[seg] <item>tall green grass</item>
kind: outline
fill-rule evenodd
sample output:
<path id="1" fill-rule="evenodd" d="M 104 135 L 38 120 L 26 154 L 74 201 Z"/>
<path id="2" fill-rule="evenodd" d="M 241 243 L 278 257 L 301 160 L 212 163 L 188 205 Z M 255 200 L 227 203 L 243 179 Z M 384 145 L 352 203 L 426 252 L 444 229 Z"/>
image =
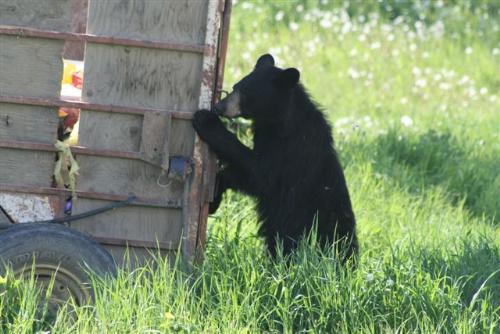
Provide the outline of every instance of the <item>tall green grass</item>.
<path id="1" fill-rule="evenodd" d="M 262 1 L 237 1 L 233 11 L 225 84 L 227 89 L 251 69 L 259 54 L 270 52 L 277 58 L 279 66 L 300 68 L 304 85 L 323 108 L 332 124 L 338 152 L 344 166 L 357 218 L 361 252 L 358 267 L 353 271 L 339 267 L 331 250 L 320 251 L 306 241 L 290 261 L 271 261 L 265 254 L 263 243 L 257 236 L 257 221 L 252 200 L 236 193 L 228 193 L 219 211 L 210 218 L 205 263 L 188 271 L 180 262 L 172 267 L 163 259 L 157 258 L 154 266 L 120 272 L 116 280 L 106 282 L 96 281 L 96 306 L 68 308 L 60 312 L 54 321 L 48 321 L 33 302 L 36 291 L 30 283 L 16 281 L 9 277 L 8 284 L 0 282 L 0 332 L 17 333 L 48 331 L 55 333 L 118 333 L 203 332 L 248 333 L 267 332 L 368 333 L 498 333 L 500 313 L 500 231 L 498 225 L 500 202 L 500 17 L 498 2 L 494 1 L 304 1 Z M 247 123 L 239 122 L 240 135 L 246 137 Z"/>

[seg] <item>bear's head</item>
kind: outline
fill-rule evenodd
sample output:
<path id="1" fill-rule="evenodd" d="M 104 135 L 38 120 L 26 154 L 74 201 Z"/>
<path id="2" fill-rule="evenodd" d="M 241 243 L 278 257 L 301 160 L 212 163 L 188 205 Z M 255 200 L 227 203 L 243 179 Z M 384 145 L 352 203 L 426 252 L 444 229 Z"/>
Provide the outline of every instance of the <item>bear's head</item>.
<path id="1" fill-rule="evenodd" d="M 258 59 L 253 71 L 233 86 L 233 91 L 230 93 L 215 106 L 215 110 L 219 115 L 231 118 L 240 116 L 263 123 L 271 123 L 278 122 L 286 117 L 286 113 L 293 90 L 298 85 L 300 74 L 298 70 L 294 68 L 283 69 L 276 67 L 273 57 L 268 54 L 264 54 Z"/>

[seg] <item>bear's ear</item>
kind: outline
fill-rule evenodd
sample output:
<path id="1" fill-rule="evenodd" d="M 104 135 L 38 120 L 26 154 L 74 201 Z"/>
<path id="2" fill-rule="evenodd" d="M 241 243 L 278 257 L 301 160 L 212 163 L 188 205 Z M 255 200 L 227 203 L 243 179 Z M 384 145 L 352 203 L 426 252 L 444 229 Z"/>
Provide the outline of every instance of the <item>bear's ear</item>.
<path id="1" fill-rule="evenodd" d="M 287 88 L 289 89 L 294 87 L 299 82 L 300 76 L 300 72 L 295 68 L 288 68 L 279 73 L 276 81 L 280 87 Z"/>
<path id="2" fill-rule="evenodd" d="M 257 68 L 263 66 L 274 66 L 275 64 L 274 58 L 269 54 L 265 54 L 261 56 L 260 56 L 256 63 L 255 68 Z"/>

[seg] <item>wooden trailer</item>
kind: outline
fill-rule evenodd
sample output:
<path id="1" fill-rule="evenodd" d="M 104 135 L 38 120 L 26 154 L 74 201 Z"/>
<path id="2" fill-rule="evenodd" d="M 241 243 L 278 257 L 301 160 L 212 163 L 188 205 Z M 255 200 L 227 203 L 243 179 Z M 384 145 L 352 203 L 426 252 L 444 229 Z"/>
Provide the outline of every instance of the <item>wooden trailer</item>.
<path id="1" fill-rule="evenodd" d="M 11 232 L 28 222 L 51 221 L 47 224 L 64 223 L 76 237 L 90 236 L 106 249 L 118 264 L 122 264 L 127 247 L 132 260 L 136 258 L 141 262 L 150 256 L 149 251 L 159 249 L 166 256 L 175 255 L 178 250 L 190 261 L 202 255 L 205 240 L 208 204 L 213 194 L 215 174 L 215 160 L 206 147 L 196 136 L 191 124 L 193 112 L 201 108 L 210 108 L 218 97 L 221 87 L 231 4 L 228 0 L 0 0 L 0 226 L 7 227 L 0 234 L 0 260 L 14 264 L 32 259 L 26 252 L 17 256 L 2 254 L 2 243 L 7 244 L 6 233 L 10 233 L 9 242 L 19 244 L 37 244 L 37 229 L 21 239 Z M 69 100 L 60 96 L 63 67 L 62 54 L 77 50 L 84 45 L 82 98 Z M 58 108 L 76 108 L 80 110 L 78 144 L 73 146 L 55 145 L 58 138 Z M 74 189 L 55 185 L 53 174 L 61 158 L 72 161 L 68 151 L 75 160 L 68 167 L 74 172 L 78 168 Z M 43 250 L 37 250 L 35 255 L 42 257 Z"/>

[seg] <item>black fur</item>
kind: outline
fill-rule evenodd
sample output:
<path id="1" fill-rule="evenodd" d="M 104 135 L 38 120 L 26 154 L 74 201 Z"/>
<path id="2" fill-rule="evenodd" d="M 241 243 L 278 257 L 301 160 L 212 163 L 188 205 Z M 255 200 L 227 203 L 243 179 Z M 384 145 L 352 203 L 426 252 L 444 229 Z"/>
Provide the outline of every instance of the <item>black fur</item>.
<path id="1" fill-rule="evenodd" d="M 240 107 L 242 116 L 253 120 L 254 146 L 253 150 L 240 143 L 234 134 L 227 130 L 215 112 L 201 109 L 194 116 L 193 125 L 198 134 L 227 166 L 219 175 L 219 187 L 217 195 L 219 202 L 223 191 L 228 187 L 256 197 L 261 224 L 260 232 L 266 241 L 270 252 L 275 255 L 277 238 L 282 241 L 285 255 L 293 250 L 304 233 L 309 231 L 317 218 L 317 234 L 322 245 L 343 239 L 348 243 L 346 254 L 350 256 L 356 253 L 357 247 L 355 220 L 343 171 L 334 149 L 330 126 L 321 112 L 299 82 L 299 72 L 295 69 L 282 70 L 274 66 L 274 61 L 270 55 L 264 55 L 258 61 L 254 70 L 234 86 L 233 94 L 240 94 Z M 227 103 L 223 100 L 215 108 L 220 113 L 224 113 Z"/>

